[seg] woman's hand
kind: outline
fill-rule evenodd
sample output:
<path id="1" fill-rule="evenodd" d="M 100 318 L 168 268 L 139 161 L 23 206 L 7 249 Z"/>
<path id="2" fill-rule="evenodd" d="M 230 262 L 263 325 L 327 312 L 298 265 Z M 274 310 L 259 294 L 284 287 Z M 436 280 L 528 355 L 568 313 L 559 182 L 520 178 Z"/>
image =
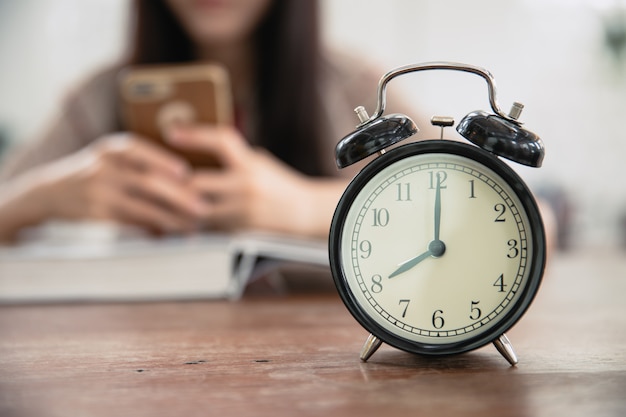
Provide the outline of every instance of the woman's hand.
<path id="1" fill-rule="evenodd" d="M 195 126 L 179 126 L 170 131 L 168 137 L 171 145 L 183 149 L 209 153 L 217 157 L 223 167 L 218 169 L 202 170 L 195 173 L 190 183 L 192 188 L 203 195 L 210 205 L 205 222 L 212 228 L 229 230 L 244 229 L 256 229 L 311 236 L 326 236 L 335 205 L 346 184 L 344 180 L 333 180 L 313 179 L 305 176 L 284 164 L 267 151 L 250 147 L 238 131 L 229 127 Z"/>
<path id="2" fill-rule="evenodd" d="M 128 134 L 118 134 L 105 137 L 77 153 L 35 169 L 3 185 L 3 190 L 0 194 L 0 223 L 10 226 L 34 224 L 50 218 L 73 219 L 103 219 L 138 225 L 153 231 L 164 232 L 185 232 L 195 228 L 198 220 L 204 216 L 206 208 L 201 199 L 187 186 L 191 171 L 183 160 L 161 148 Z"/>

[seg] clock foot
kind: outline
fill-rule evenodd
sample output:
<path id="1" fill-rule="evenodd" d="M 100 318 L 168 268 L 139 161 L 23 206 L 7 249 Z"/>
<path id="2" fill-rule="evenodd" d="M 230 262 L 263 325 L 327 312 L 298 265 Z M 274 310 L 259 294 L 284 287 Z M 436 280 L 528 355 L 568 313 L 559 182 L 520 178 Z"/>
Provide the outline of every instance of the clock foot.
<path id="1" fill-rule="evenodd" d="M 360 359 L 365 363 L 380 346 L 382 344 L 382 340 L 381 340 L 372 334 L 370 334 L 366 340 L 366 341 L 362 348 L 360 355 Z"/>
<path id="2" fill-rule="evenodd" d="M 504 333 L 498 338 L 493 343 L 496 348 L 505 359 L 513 366 L 514 366 L 518 363 L 518 359 L 508 338 Z"/>

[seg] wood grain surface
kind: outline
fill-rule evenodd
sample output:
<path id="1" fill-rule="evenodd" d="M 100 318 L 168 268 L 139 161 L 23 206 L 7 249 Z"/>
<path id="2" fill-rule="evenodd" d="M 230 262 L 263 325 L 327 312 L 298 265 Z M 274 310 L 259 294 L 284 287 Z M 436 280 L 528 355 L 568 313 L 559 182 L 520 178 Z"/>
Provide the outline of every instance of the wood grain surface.
<path id="1" fill-rule="evenodd" d="M 508 334 L 521 362 L 512 368 L 491 345 L 466 354 L 440 358 L 420 357 L 384 346 L 365 364 L 357 356 L 367 334 L 352 318 L 334 292 L 300 292 L 248 295 L 238 302 L 216 301 L 149 303 L 119 303 L 12 305 L 0 306 L 0 416 L 312 416 L 377 415 L 388 416 L 625 416 L 626 412 L 626 259 L 622 253 L 596 251 L 592 253 L 577 252 L 556 255 L 548 269 L 540 293 L 524 318 Z"/>

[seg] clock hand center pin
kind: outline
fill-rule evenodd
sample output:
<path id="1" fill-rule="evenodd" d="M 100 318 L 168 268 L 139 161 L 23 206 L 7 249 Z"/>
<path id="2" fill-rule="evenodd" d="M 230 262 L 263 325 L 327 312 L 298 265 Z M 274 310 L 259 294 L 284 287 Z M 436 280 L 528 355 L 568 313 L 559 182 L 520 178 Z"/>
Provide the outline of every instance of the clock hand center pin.
<path id="1" fill-rule="evenodd" d="M 446 250 L 446 247 L 444 242 L 440 240 L 434 240 L 429 243 L 429 244 L 428 248 L 431 256 L 435 258 L 437 258 L 442 257 Z"/>

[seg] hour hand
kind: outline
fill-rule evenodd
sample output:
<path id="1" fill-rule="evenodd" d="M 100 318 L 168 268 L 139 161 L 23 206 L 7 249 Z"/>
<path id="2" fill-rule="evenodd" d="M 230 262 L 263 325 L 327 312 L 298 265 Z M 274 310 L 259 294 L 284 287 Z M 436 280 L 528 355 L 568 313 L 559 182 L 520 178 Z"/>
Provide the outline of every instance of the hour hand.
<path id="1" fill-rule="evenodd" d="M 433 254 L 430 249 L 425 252 L 417 256 L 410 259 L 399 264 L 396 270 L 390 274 L 388 278 L 392 278 L 400 274 L 409 270 Z"/>

